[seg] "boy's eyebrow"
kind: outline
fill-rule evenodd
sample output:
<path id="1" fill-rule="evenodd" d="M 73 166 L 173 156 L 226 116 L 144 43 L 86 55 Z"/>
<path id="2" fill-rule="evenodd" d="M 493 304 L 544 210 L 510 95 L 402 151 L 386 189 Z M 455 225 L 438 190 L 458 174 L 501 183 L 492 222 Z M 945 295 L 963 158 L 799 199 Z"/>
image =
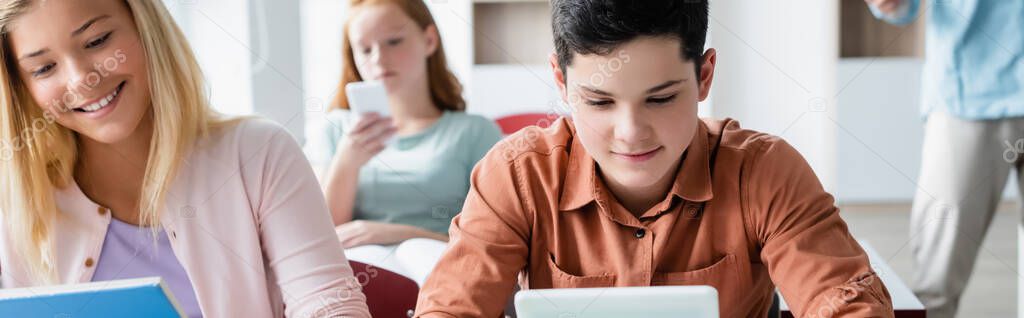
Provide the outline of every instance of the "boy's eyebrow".
<path id="1" fill-rule="evenodd" d="M 576 84 L 577 87 L 590 92 L 594 94 L 606 96 L 615 96 L 612 94 L 596 88 L 590 87 L 586 85 L 580 84 Z"/>
<path id="2" fill-rule="evenodd" d="M 646 93 L 649 93 L 647 94 L 658 92 L 665 89 L 685 81 L 685 79 L 680 79 L 678 80 L 671 80 L 653 87 L 647 90 Z"/>
<path id="3" fill-rule="evenodd" d="M 91 26 L 97 22 L 99 21 L 111 17 L 108 15 L 100 15 L 102 16 L 95 17 L 89 20 L 82 25 L 71 33 L 72 36 L 76 36 L 80 34 L 86 30 Z"/>
<path id="4" fill-rule="evenodd" d="M 646 91 L 647 94 L 655 93 L 683 82 L 687 79 L 679 79 L 677 80 L 670 80 L 663 83 L 655 86 L 651 88 Z M 614 96 L 614 94 L 595 88 L 585 85 L 581 84 L 577 84 L 577 87 L 598 95 L 609 96 Z"/>

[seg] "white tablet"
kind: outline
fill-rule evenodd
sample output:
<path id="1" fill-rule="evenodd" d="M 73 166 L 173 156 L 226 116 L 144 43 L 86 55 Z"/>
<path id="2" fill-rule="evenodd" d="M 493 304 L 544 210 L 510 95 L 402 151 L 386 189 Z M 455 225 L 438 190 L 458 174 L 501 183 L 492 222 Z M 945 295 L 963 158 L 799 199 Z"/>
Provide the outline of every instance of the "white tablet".
<path id="1" fill-rule="evenodd" d="M 661 286 L 657 287 L 627 287 L 523 290 L 515 294 L 515 305 L 517 317 L 524 318 L 556 317 L 568 318 L 643 317 L 651 318 L 676 317 L 705 318 L 718 318 L 719 314 L 717 290 L 709 286 Z"/>

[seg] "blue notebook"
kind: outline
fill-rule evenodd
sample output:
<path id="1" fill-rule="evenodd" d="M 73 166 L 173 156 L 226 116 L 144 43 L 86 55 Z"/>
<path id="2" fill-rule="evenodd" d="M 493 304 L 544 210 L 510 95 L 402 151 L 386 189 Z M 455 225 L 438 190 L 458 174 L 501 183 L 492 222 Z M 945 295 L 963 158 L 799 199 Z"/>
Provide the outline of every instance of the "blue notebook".
<path id="1" fill-rule="evenodd" d="M 159 277 L 96 282 L 80 284 L 10 289 L 0 289 L 0 317 L 88 318 L 150 317 L 161 318 L 183 318 L 182 310 L 167 287 Z"/>

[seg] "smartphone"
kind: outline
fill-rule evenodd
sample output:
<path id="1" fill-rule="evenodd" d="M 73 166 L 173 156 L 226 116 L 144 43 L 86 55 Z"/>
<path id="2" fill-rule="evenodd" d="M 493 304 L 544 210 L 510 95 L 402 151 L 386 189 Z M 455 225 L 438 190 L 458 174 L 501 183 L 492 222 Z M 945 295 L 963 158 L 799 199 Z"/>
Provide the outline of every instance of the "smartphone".
<path id="1" fill-rule="evenodd" d="M 354 116 L 350 116 L 349 124 L 355 126 L 363 115 L 370 113 L 376 113 L 383 117 L 390 117 L 389 103 L 387 93 L 383 83 L 376 81 L 363 81 L 361 82 L 354 82 L 347 84 L 345 88 L 349 105 L 349 109 Z M 397 139 L 394 135 L 386 141 L 387 145 L 394 145 Z"/>
<path id="2" fill-rule="evenodd" d="M 378 81 L 363 81 L 349 83 L 345 87 L 350 110 L 358 117 L 368 113 L 376 113 L 383 117 L 389 117 L 390 113 L 387 93 L 383 84 Z"/>

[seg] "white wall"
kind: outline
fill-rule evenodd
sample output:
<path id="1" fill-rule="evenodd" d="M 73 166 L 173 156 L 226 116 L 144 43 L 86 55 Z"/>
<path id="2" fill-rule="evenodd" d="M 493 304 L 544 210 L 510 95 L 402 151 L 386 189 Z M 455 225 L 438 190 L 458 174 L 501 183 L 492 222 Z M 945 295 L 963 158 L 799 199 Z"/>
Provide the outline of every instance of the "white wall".
<path id="1" fill-rule="evenodd" d="M 251 112 L 252 98 L 252 87 L 250 81 L 240 81 L 239 78 L 248 78 L 251 73 L 250 60 L 250 39 L 248 14 L 237 14 L 248 11 L 248 0 L 228 0 L 208 1 L 186 0 L 163 0 L 188 39 L 206 78 L 213 107 L 219 111 L 231 114 L 247 114 Z"/>
<path id="2" fill-rule="evenodd" d="M 469 111 L 491 118 L 498 118 L 503 116 L 524 113 L 545 113 L 553 112 L 565 115 L 561 110 L 565 109 L 559 95 L 550 66 L 546 65 L 479 65 L 473 68 L 471 89 L 468 93 Z"/>
<path id="3" fill-rule="evenodd" d="M 228 0 L 208 1 L 186 0 L 163 0 L 166 5 L 187 37 L 207 80 L 212 106 L 220 112 L 231 114 L 259 114 L 282 124 L 295 136 L 301 140 L 303 129 L 302 113 L 304 100 L 302 80 L 302 57 L 298 38 L 299 30 L 298 2 L 292 1 L 252 0 Z"/>
<path id="4" fill-rule="evenodd" d="M 710 24 L 712 39 L 710 45 L 718 50 L 718 64 L 712 92 L 714 104 L 711 110 L 714 117 L 733 117 L 744 127 L 782 136 L 803 154 L 828 190 L 835 191 L 837 165 L 835 140 L 836 128 L 833 121 L 836 116 L 835 102 L 838 56 L 838 3 L 834 1 L 805 0 L 793 1 L 765 1 L 720 0 L 712 1 Z"/>
<path id="5" fill-rule="evenodd" d="M 301 41 L 299 36 L 301 32 L 299 2 L 295 1 L 263 0 L 249 0 L 249 23 L 252 44 L 250 48 L 251 64 L 251 81 L 254 112 L 272 119 L 285 126 L 292 135 L 299 140 L 303 140 L 306 109 L 317 110 L 321 102 L 314 96 L 307 94 L 303 81 L 303 65 Z"/>
<path id="6" fill-rule="evenodd" d="M 839 98 L 839 131 L 837 137 L 838 149 L 839 183 L 835 194 L 842 202 L 906 202 L 912 199 L 915 191 L 919 167 L 924 123 L 919 114 L 919 97 L 921 60 L 911 58 L 857 58 L 842 60 L 839 65 L 839 83 L 845 87 Z"/>
<path id="7" fill-rule="evenodd" d="M 344 1 L 330 0 L 300 0 L 300 35 L 302 51 L 302 58 L 306 61 L 303 65 L 302 78 L 309 98 L 322 103 L 320 108 L 324 109 L 334 96 L 336 86 L 340 78 L 341 58 L 341 32 L 343 24 L 344 11 Z M 313 112 L 307 113 L 307 118 L 320 115 L 316 112 L 317 104 L 311 106 Z"/>

